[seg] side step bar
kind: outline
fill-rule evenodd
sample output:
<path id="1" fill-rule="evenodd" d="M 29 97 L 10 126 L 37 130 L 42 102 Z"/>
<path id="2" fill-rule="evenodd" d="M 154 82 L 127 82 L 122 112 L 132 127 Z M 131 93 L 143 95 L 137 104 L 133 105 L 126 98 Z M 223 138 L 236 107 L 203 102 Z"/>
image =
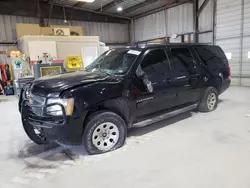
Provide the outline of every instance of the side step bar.
<path id="1" fill-rule="evenodd" d="M 140 122 L 135 123 L 132 127 L 142 127 L 158 122 L 180 114 L 190 111 L 197 108 L 198 104 L 194 104 L 189 106 L 176 110 L 163 114 L 159 116 L 154 117 L 149 119 L 144 120 Z"/>

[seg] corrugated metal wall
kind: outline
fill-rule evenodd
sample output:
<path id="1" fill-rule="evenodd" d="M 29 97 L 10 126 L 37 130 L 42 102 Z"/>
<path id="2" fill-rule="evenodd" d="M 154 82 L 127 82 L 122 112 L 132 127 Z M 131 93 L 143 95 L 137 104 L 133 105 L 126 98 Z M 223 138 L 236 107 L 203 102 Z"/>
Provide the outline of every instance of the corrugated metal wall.
<path id="1" fill-rule="evenodd" d="M 166 36 L 166 20 L 165 11 L 163 11 L 143 17 L 135 20 L 134 23 L 134 27 L 135 41 L 141 41 L 150 39 L 159 38 Z"/>
<path id="2" fill-rule="evenodd" d="M 242 43 L 243 41 L 242 50 L 242 63 L 241 68 L 242 72 L 241 84 L 243 85 L 250 86 L 250 0 L 244 0 L 243 13 L 243 26 L 242 31 L 243 29 L 243 34 Z"/>
<path id="3" fill-rule="evenodd" d="M 173 34 L 182 34 L 186 33 L 193 32 L 193 4 L 191 3 L 188 3 L 168 9 L 137 19 L 134 22 L 134 29 L 135 41 L 142 41 L 151 39 L 164 37 L 169 36 Z"/>
<path id="4" fill-rule="evenodd" d="M 205 7 L 204 8 L 199 17 L 199 32 L 210 31 L 214 30 L 213 29 L 213 10 L 214 2 L 213 0 L 209 0 L 209 1 Z M 202 43 L 208 43 L 212 44 L 213 42 L 213 33 L 211 32 L 207 33 L 205 33 L 199 34 L 199 42 Z M 205 0 L 199 0 L 199 8 L 200 8 L 202 4 Z"/>
<path id="5" fill-rule="evenodd" d="M 108 43 L 128 43 L 129 41 L 128 26 L 127 24 L 105 23 L 94 22 L 76 21 L 70 21 L 70 25 L 75 26 L 79 26 L 83 27 L 84 35 L 91 36 L 99 36 L 101 41 Z M 17 40 L 16 31 L 16 23 L 29 23 L 38 24 L 39 22 L 38 18 L 30 17 L 14 16 L 4 15 L 0 15 L 0 26 L 1 30 L 0 35 L 0 41 L 4 41 L 13 42 Z M 52 25 L 65 25 L 64 20 L 52 19 L 51 22 Z M 13 47 L 13 45 L 0 45 L 0 50 L 5 50 L 9 49 Z M 0 63 L 4 63 L 8 61 L 5 55 L 0 55 Z"/>
<path id="6" fill-rule="evenodd" d="M 182 34 L 186 33 L 193 32 L 193 4 L 191 3 L 187 3 L 185 4 L 168 9 L 165 10 L 167 17 L 167 36 L 169 36 L 173 34 Z"/>
<path id="7" fill-rule="evenodd" d="M 220 45 L 226 54 L 231 55 L 229 59 L 230 64 L 232 68 L 232 80 L 234 85 L 239 85 L 250 86 L 250 0 L 218 0 L 217 5 L 216 26 L 217 24 L 216 33 L 216 44 Z"/>
<path id="8" fill-rule="evenodd" d="M 199 31 L 205 31 L 212 30 L 213 28 L 213 0 L 209 0 L 209 2 L 207 4 L 204 8 L 199 17 Z M 205 0 L 199 0 L 199 8 L 200 8 L 202 4 Z"/>

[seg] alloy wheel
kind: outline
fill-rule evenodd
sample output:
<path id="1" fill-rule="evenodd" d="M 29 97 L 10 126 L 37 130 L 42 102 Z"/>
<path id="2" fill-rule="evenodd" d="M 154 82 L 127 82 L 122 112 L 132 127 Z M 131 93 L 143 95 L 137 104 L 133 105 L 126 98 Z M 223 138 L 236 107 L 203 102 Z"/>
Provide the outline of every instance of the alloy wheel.
<path id="1" fill-rule="evenodd" d="M 207 102 L 207 106 L 209 110 L 213 110 L 215 107 L 217 100 L 216 94 L 215 93 L 211 93 L 208 95 Z"/>
<path id="2" fill-rule="evenodd" d="M 102 123 L 96 127 L 92 135 L 92 142 L 94 146 L 98 149 L 102 151 L 107 151 L 111 149 L 111 148 L 115 146 L 119 139 L 119 130 L 117 126 L 113 123 L 109 122 L 104 122 L 106 123 Z"/>

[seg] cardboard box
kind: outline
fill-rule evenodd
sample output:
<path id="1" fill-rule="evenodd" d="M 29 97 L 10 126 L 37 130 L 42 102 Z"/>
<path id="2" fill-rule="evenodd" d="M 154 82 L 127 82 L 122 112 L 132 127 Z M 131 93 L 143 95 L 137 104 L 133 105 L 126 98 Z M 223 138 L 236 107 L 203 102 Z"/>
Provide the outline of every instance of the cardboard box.
<path id="1" fill-rule="evenodd" d="M 81 36 L 85 36 L 84 35 L 82 27 L 78 26 L 67 26 L 55 25 L 51 25 L 51 28 L 54 28 L 52 29 L 56 28 L 69 28 L 72 33 L 72 31 L 78 33 L 80 37 Z M 54 35 L 54 31 L 52 30 L 52 35 Z"/>
<path id="2" fill-rule="evenodd" d="M 40 26 L 37 24 L 23 24 L 17 23 L 16 26 L 17 37 L 18 39 L 25 35 L 41 35 L 40 33 L 41 31 Z"/>
<path id="3" fill-rule="evenodd" d="M 25 35 L 41 35 L 50 36 L 54 36 L 54 28 L 69 28 L 71 32 L 75 32 L 79 34 L 79 36 L 83 36 L 83 31 L 82 27 L 76 26 L 67 26 L 55 25 L 51 25 L 51 27 L 41 27 L 37 24 L 25 24 L 17 23 L 16 25 L 17 37 L 18 39 Z"/>

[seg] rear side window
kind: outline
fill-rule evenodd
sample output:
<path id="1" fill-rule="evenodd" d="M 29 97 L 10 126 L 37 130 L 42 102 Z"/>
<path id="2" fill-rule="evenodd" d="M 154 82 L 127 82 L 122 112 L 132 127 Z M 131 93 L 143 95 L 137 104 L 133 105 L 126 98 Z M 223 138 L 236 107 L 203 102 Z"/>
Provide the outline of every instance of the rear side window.
<path id="1" fill-rule="evenodd" d="M 141 67 L 143 71 L 150 75 L 154 73 L 166 73 L 170 71 L 170 69 L 167 57 L 165 52 L 164 49 L 157 49 L 155 50 L 149 51 L 141 63 Z"/>
<path id="2" fill-rule="evenodd" d="M 187 48 L 173 48 L 172 50 L 171 48 L 172 60 L 174 69 L 175 69 L 181 72 L 185 72 L 188 71 L 189 67 L 193 67 L 192 66 L 194 62 L 193 57 L 189 49 Z"/>
<path id="3" fill-rule="evenodd" d="M 194 48 L 197 53 L 198 57 L 199 56 L 203 63 L 209 66 L 214 68 L 220 66 L 228 66 L 228 61 L 224 53 L 221 49 L 220 47 L 216 46 L 203 46 L 199 47 L 196 47 Z"/>

